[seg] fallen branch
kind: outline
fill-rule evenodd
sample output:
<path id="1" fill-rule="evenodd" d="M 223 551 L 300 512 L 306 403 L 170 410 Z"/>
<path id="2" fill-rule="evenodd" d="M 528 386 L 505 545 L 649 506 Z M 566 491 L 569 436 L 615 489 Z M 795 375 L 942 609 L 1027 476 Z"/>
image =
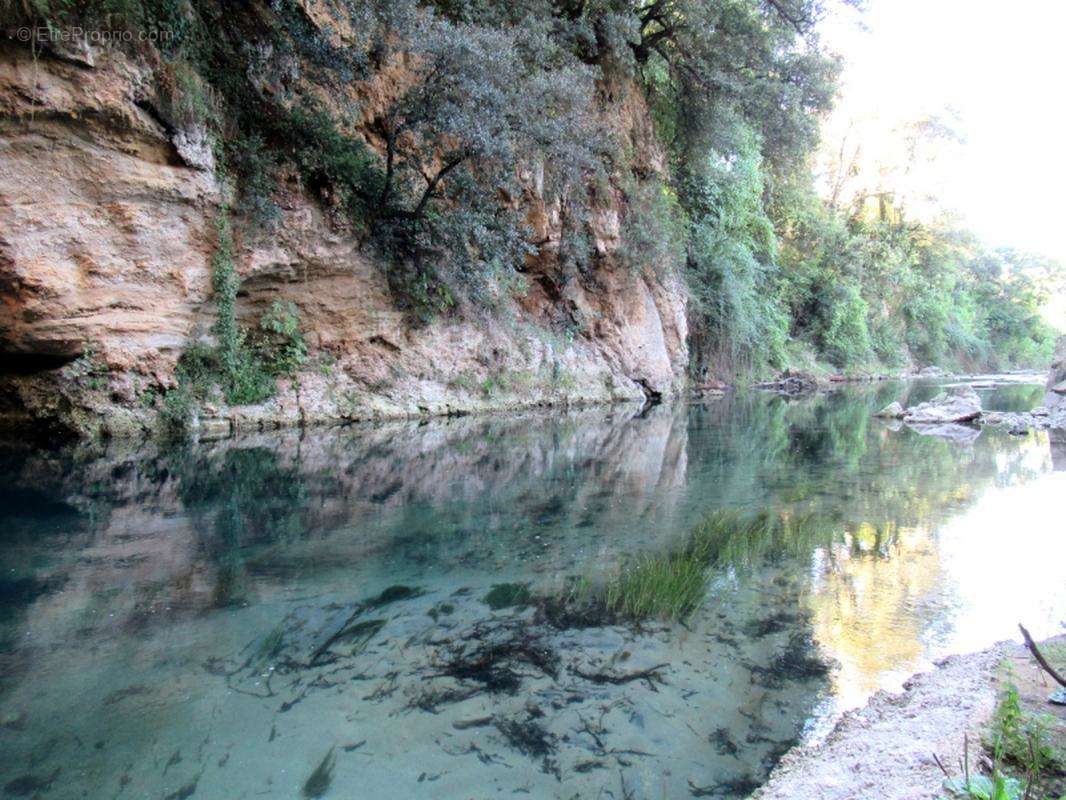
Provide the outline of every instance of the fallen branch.
<path id="1" fill-rule="evenodd" d="M 571 668 L 573 673 L 584 679 L 600 684 L 622 685 L 637 680 L 646 680 L 650 687 L 654 689 L 654 680 L 663 681 L 659 671 L 670 664 L 662 663 L 649 668 L 621 674 L 613 674 L 605 672 L 598 672 L 588 673 L 575 666 Z"/>
<path id="2" fill-rule="evenodd" d="M 1040 666 L 1057 682 L 1062 686 L 1066 688 L 1066 678 L 1064 678 L 1054 669 L 1053 669 L 1040 652 L 1028 631 L 1023 625 L 1019 624 L 1019 628 L 1022 634 L 1027 647 Z"/>
<path id="3" fill-rule="evenodd" d="M 465 720 L 458 720 L 453 723 L 453 727 L 457 730 L 464 730 L 479 727 L 484 727 L 492 724 L 493 720 L 492 716 L 483 717 Z"/>

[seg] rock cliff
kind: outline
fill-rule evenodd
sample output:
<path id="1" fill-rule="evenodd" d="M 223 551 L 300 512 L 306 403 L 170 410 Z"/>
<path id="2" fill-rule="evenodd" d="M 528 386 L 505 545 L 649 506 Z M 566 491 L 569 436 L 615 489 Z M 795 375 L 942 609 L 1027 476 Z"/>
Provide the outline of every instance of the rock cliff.
<path id="1" fill-rule="evenodd" d="M 165 393 L 174 386 L 176 361 L 191 344 L 209 339 L 214 313 L 210 261 L 217 244 L 213 221 L 231 189 L 218 175 L 210 149 L 196 129 L 175 129 L 154 109 L 148 69 L 116 49 L 37 52 L 8 42 L 0 47 L 0 285 L 0 413 L 6 422 L 43 424 L 85 435 L 126 435 L 154 430 Z M 612 257 L 619 247 L 619 206 L 608 196 L 592 216 L 589 235 L 598 256 L 594 269 L 576 276 L 559 271 L 552 249 L 559 242 L 560 219 L 533 172 L 523 177 L 527 195 L 519 200 L 539 243 L 516 290 L 502 297 L 492 310 L 460 302 L 456 311 L 423 325 L 410 322 L 389 292 L 385 270 L 321 204 L 295 185 L 278 198 L 282 218 L 268 235 L 235 219 L 238 317 L 253 323 L 276 299 L 295 303 L 312 357 L 294 378 L 280 380 L 277 396 L 257 406 L 206 405 L 196 420 L 200 430 L 449 413 L 544 404 L 612 401 L 677 392 L 687 367 L 685 294 L 675 277 L 651 263 L 636 271 Z M 635 91 L 609 122 L 652 162 L 648 169 L 663 169 L 642 99 Z"/>

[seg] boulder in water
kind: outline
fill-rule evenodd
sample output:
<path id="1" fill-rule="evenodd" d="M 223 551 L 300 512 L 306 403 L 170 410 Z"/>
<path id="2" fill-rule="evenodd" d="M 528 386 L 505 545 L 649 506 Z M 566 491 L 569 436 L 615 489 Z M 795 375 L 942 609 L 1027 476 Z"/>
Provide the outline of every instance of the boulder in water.
<path id="1" fill-rule="evenodd" d="M 813 376 L 805 373 L 786 371 L 775 381 L 764 382 L 755 384 L 754 388 L 773 391 L 786 396 L 797 396 L 816 392 L 819 388 L 818 380 Z"/>
<path id="2" fill-rule="evenodd" d="M 906 409 L 903 415 L 905 422 L 914 425 L 938 425 L 948 423 L 959 423 L 975 421 L 981 416 L 982 410 L 981 400 L 975 391 L 969 386 L 955 388 L 951 394 L 942 393 L 932 400 Z"/>
<path id="3" fill-rule="evenodd" d="M 893 419 L 903 419 L 905 412 L 899 401 L 893 401 L 874 415 L 880 418 Z"/>

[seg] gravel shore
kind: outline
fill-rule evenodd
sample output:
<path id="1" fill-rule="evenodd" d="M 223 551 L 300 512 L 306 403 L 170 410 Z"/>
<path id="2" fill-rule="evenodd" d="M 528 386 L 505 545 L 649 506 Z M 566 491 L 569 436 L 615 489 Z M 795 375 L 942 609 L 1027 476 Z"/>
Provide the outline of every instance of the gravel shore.
<path id="1" fill-rule="evenodd" d="M 792 750 L 777 766 L 768 783 L 754 794 L 751 800 L 835 800 L 877 798 L 881 800 L 918 800 L 942 796 L 941 786 L 945 778 L 933 759 L 934 752 L 950 770 L 962 760 L 965 734 L 969 733 L 971 743 L 976 743 L 994 709 L 997 697 L 998 669 L 1004 658 L 1023 650 L 1020 645 L 1002 643 L 982 652 L 946 658 L 931 671 L 912 676 L 901 693 L 878 692 L 865 707 L 846 713 L 824 741 Z M 971 760 L 980 748 L 971 745 Z"/>

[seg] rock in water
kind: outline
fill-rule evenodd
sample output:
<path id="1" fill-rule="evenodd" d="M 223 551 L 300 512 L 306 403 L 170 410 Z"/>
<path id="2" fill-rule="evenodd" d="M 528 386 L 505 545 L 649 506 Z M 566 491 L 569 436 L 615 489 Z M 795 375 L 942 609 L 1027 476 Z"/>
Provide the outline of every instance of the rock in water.
<path id="1" fill-rule="evenodd" d="M 974 421 L 980 417 L 982 410 L 980 398 L 970 386 L 956 388 L 951 394 L 942 393 L 930 401 L 906 409 L 903 415 L 904 420 L 909 424 L 926 425 L 938 425 L 948 423 L 958 423 Z"/>
<path id="2" fill-rule="evenodd" d="M 805 373 L 786 371 L 781 374 L 777 380 L 753 384 L 754 388 L 775 391 L 779 394 L 786 396 L 797 396 L 812 393 L 818 391 L 818 380 L 811 375 Z"/>
<path id="3" fill-rule="evenodd" d="M 1059 337 L 1048 378 L 1046 394 L 1044 404 L 1047 409 L 1051 440 L 1055 443 L 1066 443 L 1066 348 L 1066 335 Z"/>
<path id="4" fill-rule="evenodd" d="M 900 419 L 904 417 L 904 410 L 901 404 L 897 401 L 892 402 L 874 415 L 881 418 L 894 419 Z"/>

